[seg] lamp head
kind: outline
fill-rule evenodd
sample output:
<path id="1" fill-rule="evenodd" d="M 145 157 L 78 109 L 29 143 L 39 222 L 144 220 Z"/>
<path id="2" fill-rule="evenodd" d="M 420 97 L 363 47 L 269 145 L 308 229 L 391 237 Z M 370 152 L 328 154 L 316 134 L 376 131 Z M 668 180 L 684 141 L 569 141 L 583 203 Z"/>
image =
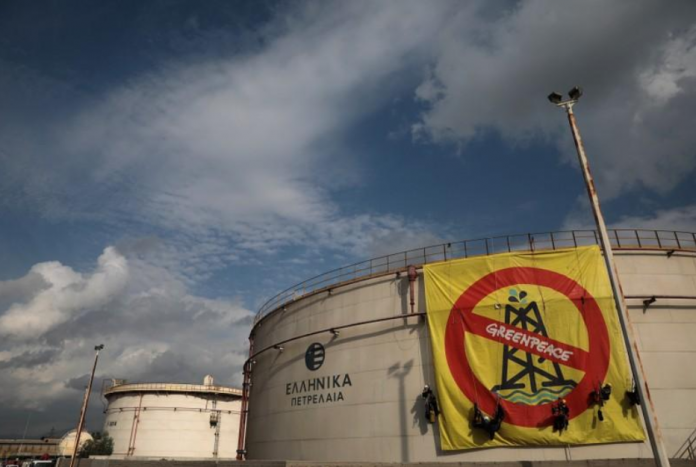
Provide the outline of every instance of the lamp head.
<path id="1" fill-rule="evenodd" d="M 577 86 L 576 86 L 570 90 L 568 94 L 569 94 L 569 97 L 573 100 L 577 100 L 583 95 L 583 91 L 581 87 Z"/>
<path id="2" fill-rule="evenodd" d="M 562 100 L 562 96 L 563 97 L 560 93 L 556 92 L 552 92 L 552 93 L 548 95 L 548 99 L 551 103 L 555 104 L 559 104 Z"/>
<path id="3" fill-rule="evenodd" d="M 102 344 L 95 346 L 95 351 L 99 351 L 104 349 L 104 345 Z"/>

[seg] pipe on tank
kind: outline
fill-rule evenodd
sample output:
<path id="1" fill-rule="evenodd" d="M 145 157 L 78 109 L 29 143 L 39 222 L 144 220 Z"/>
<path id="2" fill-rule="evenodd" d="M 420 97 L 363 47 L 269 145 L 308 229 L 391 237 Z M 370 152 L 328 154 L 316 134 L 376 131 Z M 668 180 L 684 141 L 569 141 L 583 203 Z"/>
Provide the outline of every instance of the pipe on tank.
<path id="1" fill-rule="evenodd" d="M 243 369 L 244 378 L 242 388 L 242 398 L 239 429 L 238 446 L 236 459 L 241 461 L 246 459 L 246 427 L 248 415 L 248 405 L 251 382 L 251 369 L 254 344 L 253 337 L 250 336 L 249 341 L 249 358 L 245 363 Z"/>
<path id="2" fill-rule="evenodd" d="M 408 265 L 408 276 L 410 292 L 410 301 L 411 313 L 415 313 L 415 283 L 417 279 L 418 275 L 415 265 Z"/>

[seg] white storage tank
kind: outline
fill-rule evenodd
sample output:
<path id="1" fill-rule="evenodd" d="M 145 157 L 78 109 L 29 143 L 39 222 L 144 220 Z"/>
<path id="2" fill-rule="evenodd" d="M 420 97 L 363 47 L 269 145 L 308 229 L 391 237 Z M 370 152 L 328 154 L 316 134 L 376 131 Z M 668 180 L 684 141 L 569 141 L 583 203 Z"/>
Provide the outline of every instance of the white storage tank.
<path id="1" fill-rule="evenodd" d="M 241 399 L 241 389 L 214 385 L 212 376 L 206 376 L 203 385 L 167 383 L 127 383 L 120 381 L 104 391 L 104 396 L 108 402 L 104 429 L 114 440 L 113 458 L 198 459 L 230 459 L 236 456 Z"/>
<path id="2" fill-rule="evenodd" d="M 512 254 L 524 254 L 528 261 L 541 261 L 564 253 L 573 258 L 563 264 L 584 273 L 574 261 L 581 248 L 598 243 L 593 230 L 512 236 L 443 244 L 372 259 L 322 274 L 283 291 L 262 307 L 250 335 L 251 347 L 245 377 L 248 398 L 245 402 L 239 450 L 249 459 L 290 459 L 308 461 L 417 462 L 486 462 L 631 458 L 651 457 L 649 442 L 576 443 L 571 446 L 527 445 L 442 451 L 440 425 L 427 423 L 420 395 L 426 384 L 434 389 L 437 378 L 433 364 L 433 339 L 424 318 L 432 313 L 426 307 L 423 268 L 425 264 L 442 269 L 479 258 L 505 265 Z M 626 302 L 668 454 L 676 457 L 683 455 L 685 443 L 696 442 L 696 373 L 696 234 L 680 232 L 623 230 L 610 232 Z M 617 387 L 610 401 L 628 417 L 637 412 L 622 389 Z M 590 418 L 599 412 L 589 401 L 590 391 L 573 393 Z M 539 406 L 550 419 L 552 402 L 538 401 L 526 405 Z M 498 364 L 505 361 L 504 346 L 491 347 L 502 353 L 489 352 Z M 615 419 L 610 418 L 601 425 L 597 421 L 589 431 L 611 426 Z M 490 373 L 502 378 L 506 370 L 495 367 Z M 622 339 L 616 337 L 611 346 L 623 349 Z M 463 380 L 474 381 L 475 375 L 462 373 Z M 630 386 L 630 376 L 620 383 Z M 460 425 L 469 428 L 470 419 Z"/>
<path id="3" fill-rule="evenodd" d="M 60 440 L 57 451 L 57 455 L 64 457 L 69 457 L 73 455 L 75 445 L 76 437 L 77 430 L 71 430 L 64 435 Z M 82 431 L 80 438 L 80 449 L 83 448 L 85 443 L 93 438 L 88 432 Z"/>

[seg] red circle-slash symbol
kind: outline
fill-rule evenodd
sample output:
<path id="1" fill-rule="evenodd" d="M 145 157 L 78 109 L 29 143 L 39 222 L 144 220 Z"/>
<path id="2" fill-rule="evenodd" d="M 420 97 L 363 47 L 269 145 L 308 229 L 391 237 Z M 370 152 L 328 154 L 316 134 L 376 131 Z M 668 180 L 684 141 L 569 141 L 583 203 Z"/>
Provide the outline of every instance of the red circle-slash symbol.
<path id="1" fill-rule="evenodd" d="M 526 267 L 514 267 L 495 271 L 481 278 L 464 291 L 453 306 L 448 319 L 445 337 L 445 347 L 448 364 L 452 375 L 458 386 L 469 400 L 477 403 L 485 413 L 494 414 L 497 402 L 497 397 L 476 378 L 471 368 L 465 345 L 468 332 L 515 347 L 526 352 L 531 350 L 486 332 L 486 327 L 492 324 L 503 325 L 516 331 L 538 336 L 529 332 L 474 313 L 474 309 L 485 297 L 501 288 L 525 284 L 537 285 L 552 289 L 567 297 L 579 311 L 588 332 L 589 346 L 587 351 L 550 338 L 543 338 L 546 342 L 573 354 L 566 362 L 542 352 L 537 355 L 551 361 L 583 371 L 584 375 L 579 383 L 565 398 L 570 411 L 571 419 L 583 413 L 588 407 L 588 397 L 596 385 L 603 382 L 608 369 L 610 357 L 610 345 L 608 331 L 600 308 L 590 293 L 574 280 L 564 275 L 545 269 Z M 500 402 L 506 414 L 504 422 L 523 427 L 542 427 L 552 424 L 551 402 L 534 406 L 511 402 L 501 398 Z"/>

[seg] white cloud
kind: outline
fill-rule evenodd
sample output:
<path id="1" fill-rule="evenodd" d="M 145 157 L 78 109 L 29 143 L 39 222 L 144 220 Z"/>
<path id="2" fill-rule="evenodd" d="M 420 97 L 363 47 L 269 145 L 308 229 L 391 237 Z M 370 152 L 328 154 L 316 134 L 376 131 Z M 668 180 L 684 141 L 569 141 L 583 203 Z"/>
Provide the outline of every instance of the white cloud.
<path id="1" fill-rule="evenodd" d="M 652 68 L 644 70 L 640 75 L 640 84 L 646 94 L 655 100 L 656 104 L 662 105 L 686 92 L 685 85 L 691 79 L 696 78 L 696 30 L 696 25 L 684 34 L 670 37 L 663 45 L 658 62 Z"/>
<path id="2" fill-rule="evenodd" d="M 658 210 L 651 214 L 643 216 L 623 216 L 616 222 L 612 223 L 611 228 L 633 228 L 663 230 L 671 230 L 685 232 L 696 232 L 696 204 L 686 206 L 668 209 L 664 209 Z"/>
<path id="3" fill-rule="evenodd" d="M 98 375 L 127 378 L 131 380 L 196 382 L 207 373 L 214 374 L 222 384 L 241 384 L 240 367 L 245 358 L 246 344 L 252 313 L 234 300 L 199 297 L 190 293 L 186 284 L 167 270 L 137 257 L 126 257 L 114 247 L 105 248 L 92 272 L 82 273 L 57 262 L 36 264 L 25 277 L 8 283 L 15 284 L 38 274 L 45 282 L 35 282 L 33 290 L 24 290 L 24 302 L 15 302 L 0 310 L 0 365 L 3 377 L 0 381 L 0 403 L 42 411 L 56 401 L 75 397 L 75 389 L 82 389 L 71 382 L 87 374 L 91 364 L 93 344 L 104 343 L 106 347 L 99 362 Z M 0 282 L 0 292 L 10 290 L 6 282 Z"/>
<path id="4" fill-rule="evenodd" d="M 696 133 L 692 132 L 691 110 L 696 99 L 695 75 L 696 5 L 692 2 L 676 2 L 666 9 L 661 2 L 648 0 L 636 2 L 553 2 L 537 0 L 518 3 L 515 8 L 490 21 L 479 20 L 471 11 L 463 11 L 444 26 L 436 61 L 415 95 L 430 107 L 414 126 L 414 135 L 463 145 L 479 135 L 492 131 L 515 143 L 524 143 L 534 138 L 549 138 L 557 144 L 568 160 L 574 161 L 574 149 L 563 115 L 546 101 L 545 96 L 554 90 L 564 91 L 579 83 L 586 92 L 576 111 L 600 190 L 606 199 L 642 186 L 661 193 L 668 192 L 696 167 Z"/>
<path id="5" fill-rule="evenodd" d="M 250 52 L 189 57 L 161 65 L 74 109 L 62 107 L 60 114 L 31 120 L 33 132 L 20 125 L 0 134 L 4 176 L 0 181 L 1 198 L 9 205 L 32 204 L 45 216 L 94 218 L 137 236 L 166 232 L 182 263 L 176 273 L 199 281 L 245 252 L 276 252 L 287 246 L 329 247 L 362 256 L 376 252 L 364 239 L 385 236 L 384 228 L 395 228 L 391 234 L 419 229 L 418 237 L 437 238 L 428 226 L 386 214 L 365 212 L 347 216 L 332 200 L 332 190 L 357 178 L 346 162 L 344 171 L 323 169 L 339 156 L 349 160 L 341 141 L 352 122 L 406 90 L 394 85 L 399 75 L 427 68 L 425 79 L 414 93 L 428 108 L 414 125 L 414 134 L 437 141 L 453 141 L 461 145 L 491 130 L 518 144 L 540 136 L 554 141 L 571 160 L 573 147 L 562 115 L 544 100 L 550 90 L 584 84 L 587 93 L 577 112 L 602 197 L 609 198 L 639 186 L 666 193 L 696 166 L 696 140 L 688 118 L 696 96 L 694 58 L 693 2 L 678 2 L 670 9 L 657 2 L 562 4 L 538 0 L 515 4 L 508 10 L 486 4 L 399 2 L 380 2 L 300 3 L 278 11 L 276 19 L 264 27 L 262 46 Z M 26 70 L 14 74 L 8 83 L 27 83 L 16 105 L 30 98 L 30 90 L 47 88 L 59 88 L 58 94 L 83 103 L 75 88 L 54 85 L 53 79 L 28 79 Z"/>
<path id="6" fill-rule="evenodd" d="M 34 266 L 27 277 L 40 276 L 48 286 L 40 289 L 27 303 L 14 303 L 0 318 L 0 336 L 12 339 L 39 338 L 55 327 L 71 319 L 76 314 L 107 305 L 115 295 L 122 291 L 128 278 L 128 268 L 125 260 L 114 248 L 107 248 L 99 258 L 97 270 L 87 278 L 58 262 L 41 263 Z"/>
<path id="7" fill-rule="evenodd" d="M 283 9 L 267 29 L 266 46 L 251 54 L 242 54 L 202 61 L 198 58 L 171 63 L 129 82 L 73 115 L 61 115 L 60 121 L 51 121 L 47 131 L 51 153 L 46 155 L 45 146 L 19 142 L 24 161 L 34 158 L 31 169 L 8 156 L 7 162 L 22 181 L 22 191 L 55 217 L 89 216 L 120 225 L 138 223 L 179 232 L 179 238 L 191 252 L 218 247 L 222 236 L 238 248 L 272 251 L 283 245 L 312 245 L 328 236 L 341 236 L 332 226 L 335 222 L 370 228 L 362 219 L 343 215 L 331 199 L 331 189 L 356 176 L 320 168 L 341 152 L 343 133 L 358 117 L 391 98 L 394 75 L 423 60 L 451 6 L 409 1 L 395 5 L 377 2 L 347 2 L 324 4 L 299 4 L 293 9 Z M 44 163 L 44 156 L 64 161 L 56 172 Z"/>
<path id="8" fill-rule="evenodd" d="M 608 229 L 639 229 L 690 232 L 696 232 L 696 203 L 679 207 L 663 209 L 658 209 L 648 214 L 632 216 L 621 216 L 616 221 L 608 222 Z M 591 209 L 585 198 L 579 198 L 576 206 L 566 218 L 561 230 L 595 230 L 595 225 L 591 213 Z"/>

